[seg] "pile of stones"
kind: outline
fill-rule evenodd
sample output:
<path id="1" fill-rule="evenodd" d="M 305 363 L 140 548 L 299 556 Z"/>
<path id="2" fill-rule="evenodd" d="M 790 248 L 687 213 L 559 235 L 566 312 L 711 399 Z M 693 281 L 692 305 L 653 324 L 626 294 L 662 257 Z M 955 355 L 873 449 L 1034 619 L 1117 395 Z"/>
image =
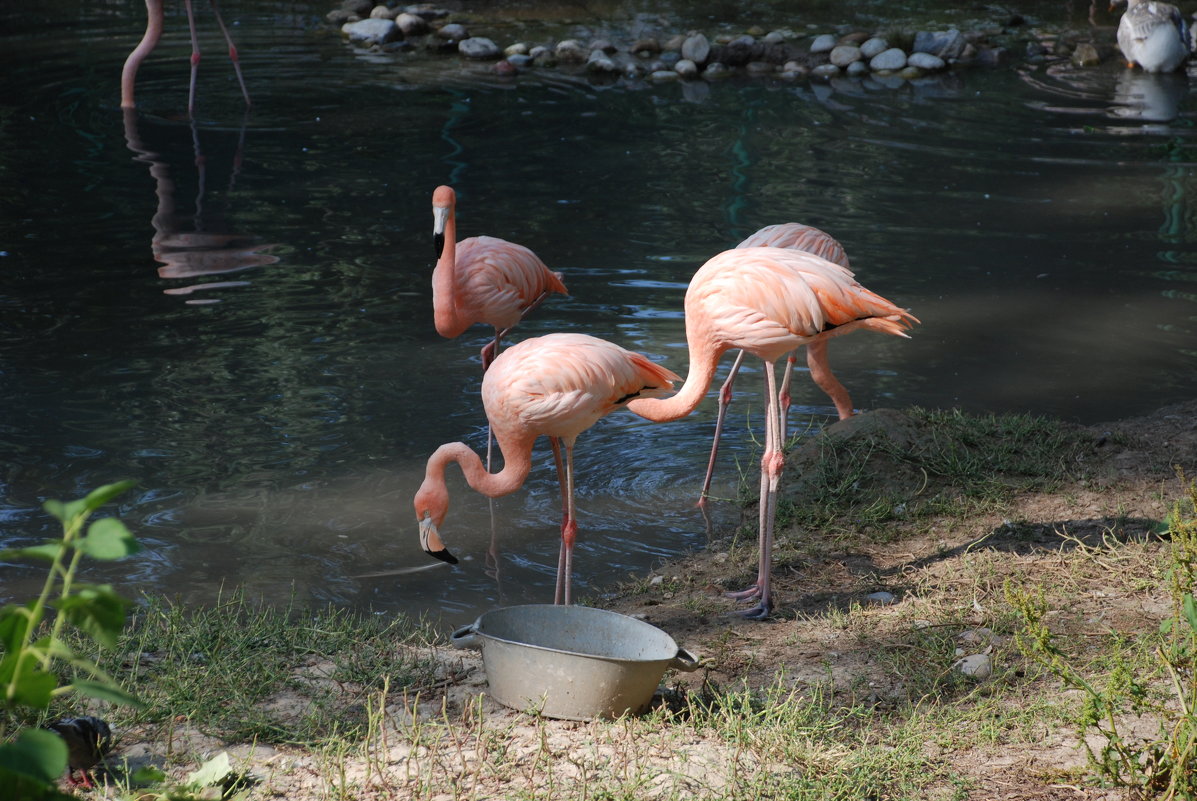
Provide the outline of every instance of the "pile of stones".
<path id="1" fill-rule="evenodd" d="M 510 75 L 535 67 L 567 69 L 596 76 L 639 78 L 657 81 L 711 79 L 737 72 L 788 79 L 846 76 L 892 76 L 911 79 L 965 65 L 1000 66 L 1010 60 L 1010 44 L 1025 21 L 1015 14 L 978 31 L 963 32 L 959 30 L 926 31 L 891 37 L 856 31 L 810 36 L 787 29 L 768 30 L 755 26 L 738 35 L 724 34 L 710 38 L 698 30 L 661 39 L 646 37 L 618 46 L 604 37 L 586 41 L 570 38 L 544 43 L 514 41 L 501 46 L 488 36 L 473 35 L 466 25 L 452 20 L 450 11 L 430 4 L 390 6 L 371 0 L 345 0 L 326 17 L 354 44 L 389 51 L 422 50 L 457 54 L 467 59 L 488 63 L 497 74 Z"/>

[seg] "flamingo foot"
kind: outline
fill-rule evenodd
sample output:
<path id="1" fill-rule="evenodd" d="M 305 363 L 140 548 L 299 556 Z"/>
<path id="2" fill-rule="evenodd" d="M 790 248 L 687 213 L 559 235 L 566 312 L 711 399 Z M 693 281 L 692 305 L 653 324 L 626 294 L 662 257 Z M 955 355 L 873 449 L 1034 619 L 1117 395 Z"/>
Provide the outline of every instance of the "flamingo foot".
<path id="1" fill-rule="evenodd" d="M 773 605 L 771 601 L 763 599 L 758 605 L 750 609 L 739 611 L 735 613 L 746 619 L 762 621 L 769 618 L 773 610 Z"/>
<path id="2" fill-rule="evenodd" d="M 751 601 L 761 599 L 761 592 L 759 586 L 755 584 L 745 589 L 738 591 L 732 591 L 724 592 L 723 596 L 730 599 L 741 601 Z"/>

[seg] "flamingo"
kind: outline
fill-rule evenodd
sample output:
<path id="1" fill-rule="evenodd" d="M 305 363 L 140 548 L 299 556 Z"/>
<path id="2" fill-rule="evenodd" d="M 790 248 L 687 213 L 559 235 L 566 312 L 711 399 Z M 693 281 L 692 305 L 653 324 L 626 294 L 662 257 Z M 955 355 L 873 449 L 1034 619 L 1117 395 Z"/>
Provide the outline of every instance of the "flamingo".
<path id="1" fill-rule="evenodd" d="M 132 109 L 136 107 L 134 95 L 137 72 L 143 60 L 154 50 L 161 36 L 164 26 L 163 0 L 146 0 L 147 14 L 147 28 L 142 40 L 126 59 L 121 75 L 121 108 Z M 193 9 L 191 0 L 184 0 L 189 25 L 192 48 L 188 109 L 189 116 L 194 114 L 197 72 L 201 56 L 198 43 Z M 218 24 L 228 45 L 230 57 L 247 107 L 252 105 L 242 74 L 237 50 L 219 12 L 216 0 L 209 0 Z"/>
<path id="2" fill-rule="evenodd" d="M 729 596 L 743 600 L 759 600 L 758 605 L 742 613 L 746 618 L 766 619 L 774 609 L 770 578 L 777 489 L 784 464 L 774 361 L 799 347 L 864 328 L 906 338 L 905 330 L 918 321 L 913 315 L 860 285 L 847 269 L 807 252 L 772 247 L 754 247 L 724 251 L 709 260 L 692 276 L 684 301 L 690 370 L 681 389 L 669 399 L 635 398 L 628 402 L 629 411 L 658 423 L 683 418 L 697 407 L 710 387 L 720 356 L 729 349 L 739 348 L 763 360 L 766 389 L 766 435 L 761 464 L 759 569 L 755 585 Z"/>
<path id="3" fill-rule="evenodd" d="M 503 470 L 492 474 L 475 452 L 462 442 L 442 444 L 427 461 L 425 478 L 413 500 L 421 544 L 427 554 L 450 563 L 458 562 L 443 544 L 439 531 L 450 505 L 444 474 L 450 462 L 458 462 L 470 487 L 491 498 L 507 495 L 521 487 L 530 473 L 533 442 L 542 434 L 549 436 L 555 456 L 560 456 L 558 440 L 565 444 L 564 468 L 559 457 L 557 465 L 562 492 L 563 514 L 555 603 L 571 603 L 572 550 L 577 533 L 574 493 L 573 451 L 576 437 L 604 416 L 627 405 L 634 398 L 664 396 L 681 377 L 643 356 L 591 335 L 560 332 L 523 341 L 502 352 L 485 372 L 482 384 L 483 405 L 503 457 Z"/>
<path id="4" fill-rule="evenodd" d="M 434 322 L 438 333 L 447 338 L 457 337 L 476 322 L 494 326 L 495 338 L 482 349 L 483 370 L 487 369 L 498 354 L 500 340 L 528 313 L 537 307 L 552 293 L 568 294 L 561 274 L 552 271 L 528 248 L 499 238 L 479 236 L 456 242 L 455 193 L 451 187 L 442 185 L 433 192 L 434 239 L 438 260 L 433 275 Z"/>
<path id="5" fill-rule="evenodd" d="M 766 246 L 794 249 L 815 254 L 846 269 L 851 268 L 842 244 L 821 229 L 799 223 L 782 223 L 761 228 L 737 245 L 737 249 Z M 854 413 L 849 393 L 831 372 L 827 359 L 825 339 L 817 339 L 806 344 L 808 367 L 813 380 L 832 399 L 841 421 Z M 744 358 L 744 351 L 740 350 L 718 396 L 718 411 L 712 447 L 704 480 L 697 505 L 706 517 L 710 486 L 727 409 L 730 403 L 733 384 Z M 794 365 L 797 360 L 792 352 L 787 358 L 787 364 L 780 390 L 780 397 L 783 440 L 785 435 L 785 423 L 791 400 L 789 389 Z"/>

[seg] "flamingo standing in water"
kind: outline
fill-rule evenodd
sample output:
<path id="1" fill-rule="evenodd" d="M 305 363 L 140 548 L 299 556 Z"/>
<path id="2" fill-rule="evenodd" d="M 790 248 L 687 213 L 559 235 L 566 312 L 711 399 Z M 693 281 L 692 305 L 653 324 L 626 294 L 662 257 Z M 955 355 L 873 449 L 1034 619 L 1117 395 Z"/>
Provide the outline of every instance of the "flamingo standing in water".
<path id="1" fill-rule="evenodd" d="M 817 228 L 798 223 L 783 223 L 764 227 L 742 241 L 736 249 L 755 247 L 778 247 L 810 252 L 849 270 L 850 264 L 842 245 L 827 233 Z M 854 413 L 849 393 L 831 372 L 827 357 L 825 339 L 816 339 L 806 344 L 807 361 L 812 380 L 831 398 L 841 421 Z M 744 358 L 744 351 L 740 350 L 718 396 L 718 411 L 714 436 L 706 473 L 697 506 L 706 514 L 710 486 L 727 408 L 730 403 L 733 384 Z M 780 388 L 780 411 L 782 422 L 782 437 L 784 441 L 786 420 L 791 401 L 789 389 L 796 356 L 792 353 L 788 356 L 786 369 Z"/>
<path id="2" fill-rule="evenodd" d="M 568 294 L 561 274 L 552 271 L 527 247 L 494 237 L 478 236 L 456 242 L 455 193 L 450 186 L 439 186 L 433 194 L 434 240 L 438 259 L 433 275 L 434 322 L 438 333 L 447 338 L 457 337 L 476 322 L 494 326 L 495 338 L 482 349 L 483 370 L 487 369 L 498 354 L 501 339 L 528 313 L 537 307 L 552 293 Z"/>
<path id="3" fill-rule="evenodd" d="M 142 62 L 155 48 L 162 34 L 164 26 L 163 0 L 146 0 L 147 14 L 147 28 L 142 40 L 127 58 L 122 71 L 121 84 L 121 107 L 127 109 L 136 108 L 134 94 L 137 72 Z M 188 110 L 189 116 L 194 114 L 197 72 L 201 56 L 197 36 L 193 9 L 191 0 L 184 0 L 189 25 L 192 48 Z M 247 107 L 252 104 L 242 74 L 237 50 L 219 12 L 216 0 L 209 0 L 218 24 L 228 45 L 230 57 Z"/>
<path id="4" fill-rule="evenodd" d="M 548 435 L 557 460 L 563 507 L 555 603 L 571 603 L 572 551 L 577 532 L 574 498 L 573 450 L 577 436 L 608 414 L 627 405 L 634 398 L 659 397 L 671 390 L 680 377 L 642 355 L 624 349 L 607 341 L 583 334 L 559 333 L 526 340 L 507 349 L 492 362 L 482 381 L 482 398 L 491 429 L 503 455 L 503 470 L 491 474 L 477 454 L 462 442 L 442 444 L 427 461 L 425 478 L 413 501 L 422 546 L 428 554 L 453 564 L 457 561 L 444 545 L 439 532 L 450 503 L 444 475 L 449 462 L 458 462 L 469 486 L 492 499 L 510 493 L 522 486 L 530 471 L 532 446 L 538 435 Z M 560 458 L 558 439 L 565 444 L 564 468 Z"/>
<path id="5" fill-rule="evenodd" d="M 862 328 L 905 337 L 904 331 L 918 320 L 908 312 L 861 286 L 847 269 L 804 251 L 769 247 L 754 247 L 724 251 L 706 262 L 692 277 L 684 301 L 689 361 L 688 376 L 677 394 L 667 399 L 635 398 L 627 403 L 630 411 L 656 422 L 667 422 L 686 416 L 701 402 L 712 382 L 720 356 L 729 349 L 739 348 L 763 360 L 766 387 L 765 444 L 761 462 L 760 517 L 760 550 L 758 576 L 754 586 L 730 596 L 744 600 L 759 599 L 757 606 L 742 613 L 748 618 L 765 619 L 774 609 L 770 580 L 777 489 L 784 464 L 778 394 L 773 365 L 777 359 L 796 349 Z"/>

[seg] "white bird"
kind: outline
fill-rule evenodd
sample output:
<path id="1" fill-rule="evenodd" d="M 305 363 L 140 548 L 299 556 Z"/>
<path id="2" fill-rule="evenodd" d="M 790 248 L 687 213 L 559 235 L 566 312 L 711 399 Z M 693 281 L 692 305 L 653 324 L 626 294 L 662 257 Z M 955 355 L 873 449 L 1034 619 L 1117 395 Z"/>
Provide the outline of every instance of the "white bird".
<path id="1" fill-rule="evenodd" d="M 1118 44 L 1129 66 L 1137 65 L 1146 72 L 1172 72 L 1179 68 L 1190 55 L 1189 32 L 1184 18 L 1176 6 L 1156 0 L 1114 0 L 1111 6 L 1127 2 L 1127 9 L 1120 21 L 1117 33 Z"/>

